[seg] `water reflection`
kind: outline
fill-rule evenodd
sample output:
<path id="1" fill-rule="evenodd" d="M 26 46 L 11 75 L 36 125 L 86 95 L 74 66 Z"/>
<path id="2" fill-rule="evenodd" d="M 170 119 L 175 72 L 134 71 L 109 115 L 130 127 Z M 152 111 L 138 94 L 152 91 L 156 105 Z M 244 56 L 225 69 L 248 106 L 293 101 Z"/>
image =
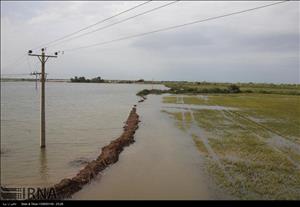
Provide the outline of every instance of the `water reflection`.
<path id="1" fill-rule="evenodd" d="M 172 104 L 168 103 L 169 104 L 164 104 L 163 108 L 173 109 L 178 111 L 181 112 L 183 110 L 238 110 L 237 108 L 231 107 L 227 107 L 215 105 L 202 105 L 184 104 L 179 104 L 181 105 L 176 104 Z"/>
<path id="2" fill-rule="evenodd" d="M 49 175 L 48 173 L 47 158 L 47 150 L 44 148 L 40 150 L 39 161 L 40 159 L 40 172 L 41 180 L 45 181 L 45 183 L 48 183 L 48 179 Z"/>

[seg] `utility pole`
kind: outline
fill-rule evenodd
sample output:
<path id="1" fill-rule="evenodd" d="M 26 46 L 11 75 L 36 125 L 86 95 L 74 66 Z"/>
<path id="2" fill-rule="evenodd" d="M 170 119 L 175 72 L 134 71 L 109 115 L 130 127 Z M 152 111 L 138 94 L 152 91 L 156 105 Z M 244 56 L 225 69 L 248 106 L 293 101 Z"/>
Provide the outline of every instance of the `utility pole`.
<path id="1" fill-rule="evenodd" d="M 41 116 L 40 141 L 40 146 L 41 148 L 45 148 L 46 147 L 45 140 L 46 131 L 45 130 L 45 89 L 45 64 L 49 58 L 57 58 L 57 52 L 53 53 L 56 55 L 45 55 L 45 49 L 43 48 L 41 49 L 42 53 L 40 55 L 38 54 L 32 54 L 32 51 L 30 50 L 28 51 L 28 55 L 31 56 L 36 56 L 40 60 L 41 64 L 40 83 L 41 81 Z"/>
<path id="2" fill-rule="evenodd" d="M 37 91 L 37 84 L 38 76 L 42 74 L 36 71 L 35 72 L 31 72 L 30 75 L 34 75 L 35 77 L 35 88 Z"/>
<path id="3" fill-rule="evenodd" d="M 152 91 L 153 89 L 154 79 L 152 77 Z"/>

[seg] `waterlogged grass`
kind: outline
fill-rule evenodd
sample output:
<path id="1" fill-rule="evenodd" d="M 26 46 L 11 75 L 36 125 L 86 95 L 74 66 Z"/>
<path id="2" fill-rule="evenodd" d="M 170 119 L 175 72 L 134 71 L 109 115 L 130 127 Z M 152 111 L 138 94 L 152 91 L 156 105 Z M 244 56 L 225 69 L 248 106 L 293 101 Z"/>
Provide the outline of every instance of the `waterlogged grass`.
<path id="1" fill-rule="evenodd" d="M 227 190 L 231 194 L 236 196 L 242 199 L 268 199 L 272 200 L 276 199 L 280 200 L 291 199 L 300 199 L 299 189 L 300 183 L 300 179 L 299 171 L 291 169 L 285 168 L 280 168 L 270 165 L 255 164 L 251 164 L 239 161 L 235 161 L 221 160 L 225 167 L 225 171 L 225 172 L 214 161 L 208 162 L 208 171 L 213 174 L 218 184 L 223 188 Z M 234 179 L 230 180 L 226 177 L 225 174 Z"/>
<path id="2" fill-rule="evenodd" d="M 185 104 L 205 104 L 205 99 L 199 98 L 195 96 L 183 96 L 183 100 Z M 163 97 L 163 103 L 178 103 L 177 100 L 177 96 L 167 96 Z"/>
<path id="3" fill-rule="evenodd" d="M 184 114 L 183 113 L 184 116 L 184 120 L 185 126 L 188 130 L 190 128 L 192 121 L 191 113 L 189 112 L 183 112 Z"/>
<path id="4" fill-rule="evenodd" d="M 263 94 L 228 94 L 226 95 L 208 95 L 206 99 L 195 96 L 187 97 L 183 97 L 183 101 L 187 104 L 219 106 L 229 107 L 233 107 L 239 109 L 236 113 L 246 117 L 249 121 L 254 120 L 259 124 L 278 134 L 296 142 L 300 144 L 300 96 L 285 95 Z M 176 101 L 176 96 L 172 98 Z M 166 99 L 169 97 L 165 97 Z"/>
<path id="5" fill-rule="evenodd" d="M 209 99 L 210 103 L 216 105 L 234 107 L 241 109 L 241 114 L 248 117 L 252 117 L 258 120 L 260 124 L 267 127 L 283 136 L 296 141 L 300 143 L 300 105 L 300 97 L 296 96 L 260 94 L 242 95 L 220 96 L 210 96 Z"/>
<path id="6" fill-rule="evenodd" d="M 197 97 L 183 97 L 183 100 L 185 104 L 200 104 L 198 105 L 202 104 L 205 104 L 205 99 L 204 99 Z"/>
<path id="7" fill-rule="evenodd" d="M 222 114 L 215 110 L 198 110 L 196 111 L 198 112 L 194 113 L 194 117 L 200 127 L 205 129 L 208 130 L 213 130 L 217 131 L 221 126 L 221 129 L 223 125 L 225 125 L 227 124 L 223 122 L 223 118 Z M 217 124 L 217 128 L 216 126 Z"/>
<path id="8" fill-rule="evenodd" d="M 192 135 L 193 140 L 199 151 L 202 155 L 206 156 L 210 155 L 209 154 L 202 140 L 197 135 L 193 134 Z"/>
<path id="9" fill-rule="evenodd" d="M 186 132 L 190 134 L 200 154 L 204 156 L 206 160 L 206 165 L 211 175 L 219 186 L 233 195 L 240 199 L 300 199 L 300 151 L 295 150 L 294 146 L 299 146 L 300 135 L 299 130 L 300 125 L 299 120 L 300 114 L 299 97 L 295 96 L 256 94 L 239 95 L 210 95 L 205 97 L 191 96 L 183 96 L 184 104 L 216 105 L 227 107 L 233 107 L 238 109 L 234 111 L 226 110 L 210 110 L 206 109 L 198 110 L 183 110 L 183 113 L 179 112 L 173 116 L 176 120 L 181 122 Z M 203 135 L 200 131 L 204 131 L 209 146 L 216 156 L 212 156 L 206 148 L 203 142 Z M 199 134 L 190 132 L 189 126 L 193 125 L 200 127 Z M 279 136 L 284 143 L 284 145 L 273 144 L 274 136 Z M 169 99 L 166 97 L 163 102 L 170 103 L 177 103 L 176 95 Z M 191 112 L 193 113 L 194 123 L 192 119 Z"/>
<path id="10" fill-rule="evenodd" d="M 177 127 L 181 130 L 185 131 L 186 130 L 184 126 L 183 118 L 184 118 L 182 114 L 182 112 L 170 112 L 165 110 L 161 110 L 161 112 L 168 114 L 170 117 L 176 120 L 176 123 L 175 123 Z"/>
<path id="11" fill-rule="evenodd" d="M 163 97 L 163 103 L 177 103 L 177 97 L 175 96 L 167 96 Z"/>
<path id="12" fill-rule="evenodd" d="M 292 163 L 287 159 L 283 156 L 284 152 L 281 153 L 273 149 L 274 147 L 268 144 L 266 137 L 268 133 L 262 128 L 258 127 L 254 125 L 251 125 L 235 116 L 225 115 L 223 111 L 209 110 L 199 110 L 194 113 L 195 119 L 199 126 L 209 132 L 208 139 L 211 146 L 216 153 L 220 157 L 236 157 L 249 160 L 247 161 L 260 161 L 270 163 L 276 165 L 284 166 L 293 167 Z"/>
<path id="13" fill-rule="evenodd" d="M 250 164 L 243 162 L 236 162 L 225 160 L 223 160 L 224 165 L 226 166 L 225 171 L 231 176 L 235 178 L 231 185 L 235 191 L 234 193 L 240 197 L 247 199 L 254 199 L 258 198 L 263 199 L 299 199 L 300 197 L 299 190 L 300 192 L 300 172 L 292 168 L 277 167 L 273 165 L 267 164 Z"/>
<path id="14" fill-rule="evenodd" d="M 190 127 L 192 120 L 190 112 L 171 112 L 164 110 L 160 111 L 168 114 L 173 118 L 176 120 L 176 126 L 182 130 L 185 131 L 190 128 Z"/>

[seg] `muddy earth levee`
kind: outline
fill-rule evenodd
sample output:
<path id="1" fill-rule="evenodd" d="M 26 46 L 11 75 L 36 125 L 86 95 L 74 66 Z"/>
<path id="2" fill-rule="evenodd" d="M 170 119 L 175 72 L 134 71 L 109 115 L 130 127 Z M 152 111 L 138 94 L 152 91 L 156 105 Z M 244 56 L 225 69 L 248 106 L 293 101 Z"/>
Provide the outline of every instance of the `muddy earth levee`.
<path id="1" fill-rule="evenodd" d="M 124 147 L 129 145 L 134 142 L 134 135 L 137 128 L 138 128 L 139 118 L 138 114 L 136 112 L 136 106 L 134 106 L 131 111 L 125 124 L 123 133 L 120 137 L 114 140 L 108 145 L 102 148 L 101 154 L 99 155 L 97 159 L 90 162 L 81 170 L 79 172 L 75 177 L 62 179 L 59 183 L 53 186 L 55 190 L 56 194 L 55 199 L 62 199 L 69 198 L 76 192 L 82 189 L 82 187 L 88 183 L 97 176 L 97 174 L 103 170 L 110 165 L 117 162 L 119 158 L 119 154 L 123 151 Z M 36 195 L 28 199 L 45 199 L 39 197 L 39 195 Z"/>
<path id="2" fill-rule="evenodd" d="M 204 174 L 203 160 L 199 154 L 191 138 L 185 133 L 176 128 L 173 121 L 166 114 L 161 112 L 162 106 L 161 100 L 163 96 L 149 95 L 146 101 L 138 105 L 141 122 L 135 136 L 136 141 L 133 147 L 126 148 L 120 157 L 120 161 L 113 165 L 102 172 L 101 179 L 96 179 L 73 196 L 72 199 L 169 199 L 215 199 L 213 192 Z"/>

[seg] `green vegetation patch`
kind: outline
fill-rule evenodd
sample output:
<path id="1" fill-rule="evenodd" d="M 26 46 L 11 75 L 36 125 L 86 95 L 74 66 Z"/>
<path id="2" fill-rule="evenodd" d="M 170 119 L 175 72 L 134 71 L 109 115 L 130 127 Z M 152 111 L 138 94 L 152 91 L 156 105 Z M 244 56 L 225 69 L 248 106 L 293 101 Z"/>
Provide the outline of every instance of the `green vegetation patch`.
<path id="1" fill-rule="evenodd" d="M 206 165 L 211 175 L 219 186 L 240 199 L 299 199 L 300 195 L 300 173 L 299 169 L 300 157 L 300 152 L 291 148 L 287 147 L 289 143 L 299 144 L 299 100 L 298 96 L 255 94 L 230 94 L 225 95 L 209 95 L 207 99 L 203 99 L 195 96 L 184 96 L 184 104 L 207 105 L 217 105 L 227 107 L 233 107 L 239 109 L 235 111 L 225 110 L 211 110 L 207 109 L 195 110 L 190 110 L 193 114 L 196 124 L 204 134 L 210 147 L 217 156 L 218 160 L 211 156 L 203 142 L 203 134 L 192 133 L 186 128 L 187 133 L 192 134 L 192 138 L 200 154 L 206 158 Z M 191 114 L 179 112 L 174 118 L 183 122 L 185 126 L 192 123 Z M 286 139 L 285 145 L 274 144 L 276 134 L 280 136 L 282 140 Z M 173 95 L 173 101 L 178 100 Z"/>
<path id="2" fill-rule="evenodd" d="M 167 96 L 163 97 L 163 103 L 177 103 L 177 97 L 175 96 Z"/>
<path id="3" fill-rule="evenodd" d="M 300 97 L 298 96 L 283 95 L 255 94 L 248 94 L 248 95 L 212 96 L 214 95 L 209 96 L 207 104 L 211 105 L 215 105 L 231 107 L 235 107 L 239 109 L 238 113 L 249 118 L 253 118 L 262 121 L 256 121 L 260 124 L 268 128 L 275 133 L 288 138 L 300 144 Z"/>
<path id="4" fill-rule="evenodd" d="M 188 93 L 252 93 L 273 94 L 277 94 L 296 95 L 300 95 L 300 89 L 299 84 L 267 84 L 263 83 L 259 84 L 249 83 L 234 83 L 236 84 L 229 83 L 219 83 L 199 82 L 172 82 L 168 83 L 165 83 L 165 86 L 170 88 L 173 91 L 179 93 L 183 92 Z"/>
<path id="5" fill-rule="evenodd" d="M 192 121 L 192 117 L 190 112 L 185 111 L 184 113 L 183 111 L 184 119 L 185 120 L 183 120 L 187 129 L 189 129 L 191 125 Z"/>
<path id="6" fill-rule="evenodd" d="M 194 116 L 195 120 L 199 126 L 199 127 L 209 131 L 216 131 L 219 129 L 223 129 L 224 126 L 226 126 L 227 122 L 225 122 L 222 113 L 219 112 L 221 111 L 204 109 L 202 110 L 194 110 Z"/>
<path id="7" fill-rule="evenodd" d="M 200 105 L 205 105 L 206 101 L 203 99 L 199 98 L 195 96 L 186 96 L 188 97 L 183 97 L 183 100 L 185 104 L 189 104 Z"/>
<path id="8" fill-rule="evenodd" d="M 170 118 L 174 118 L 176 121 L 176 126 L 180 129 L 184 131 L 186 130 L 184 126 L 183 117 L 184 119 L 182 112 L 171 112 L 164 110 L 161 111 L 168 114 L 172 117 Z"/>
<path id="9" fill-rule="evenodd" d="M 199 149 L 200 154 L 205 155 L 203 156 L 208 156 L 209 154 L 202 140 L 200 139 L 202 138 L 200 138 L 194 134 L 192 134 L 192 137 L 194 142 L 197 147 L 198 151 Z"/>
<path id="10" fill-rule="evenodd" d="M 223 159 L 221 161 L 224 166 L 224 170 L 213 160 L 207 160 L 207 165 L 208 171 L 213 177 L 216 183 L 223 189 L 240 199 L 248 200 L 249 199 L 277 199 L 281 200 L 286 199 L 290 199 L 299 200 L 300 196 L 300 171 L 292 168 L 285 168 L 267 164 L 268 163 L 262 164 L 252 163 L 241 161 L 235 161 Z"/>
<path id="11" fill-rule="evenodd" d="M 266 141 L 268 138 L 263 138 L 264 129 L 241 120 L 239 117 L 226 115 L 221 111 L 199 110 L 194 115 L 196 120 L 200 126 L 206 129 L 209 133 L 209 143 L 211 147 L 221 160 L 225 169 L 224 173 L 217 171 L 216 166 L 212 169 L 212 175 L 216 177 L 219 185 L 230 191 L 233 194 L 242 199 L 297 199 L 300 191 L 294 183 L 290 186 L 290 180 L 285 180 L 290 178 L 299 184 L 300 174 L 294 172 L 299 172 L 294 165 L 287 157 L 292 155 L 282 151 L 274 149 L 274 146 L 268 145 Z M 223 174 L 227 172 L 234 182 L 230 182 Z M 293 159 L 299 161 L 297 155 L 293 155 Z M 214 162 L 212 159 L 210 162 Z"/>
<path id="12" fill-rule="evenodd" d="M 207 99 L 203 99 L 196 96 L 189 96 L 183 98 L 185 104 L 202 105 L 231 107 L 239 109 L 231 113 L 235 113 L 235 116 L 240 116 L 241 120 L 244 118 L 248 119 L 248 125 L 258 124 L 265 128 L 271 132 L 287 138 L 300 144 L 300 96 L 283 95 L 265 94 L 231 94 L 223 95 L 220 94 L 216 95 L 207 95 Z M 207 109 L 203 115 L 204 117 L 207 114 L 212 115 L 213 112 L 209 112 Z M 176 100 L 176 96 L 172 96 L 172 100 Z M 176 104 L 176 101 L 172 102 Z"/>
<path id="13" fill-rule="evenodd" d="M 300 199 L 300 171 L 293 168 L 280 168 L 266 163 L 265 165 L 240 162 L 241 161 L 236 162 L 225 160 L 223 160 L 225 170 L 233 180 L 230 189 L 239 197 L 245 199 Z"/>

